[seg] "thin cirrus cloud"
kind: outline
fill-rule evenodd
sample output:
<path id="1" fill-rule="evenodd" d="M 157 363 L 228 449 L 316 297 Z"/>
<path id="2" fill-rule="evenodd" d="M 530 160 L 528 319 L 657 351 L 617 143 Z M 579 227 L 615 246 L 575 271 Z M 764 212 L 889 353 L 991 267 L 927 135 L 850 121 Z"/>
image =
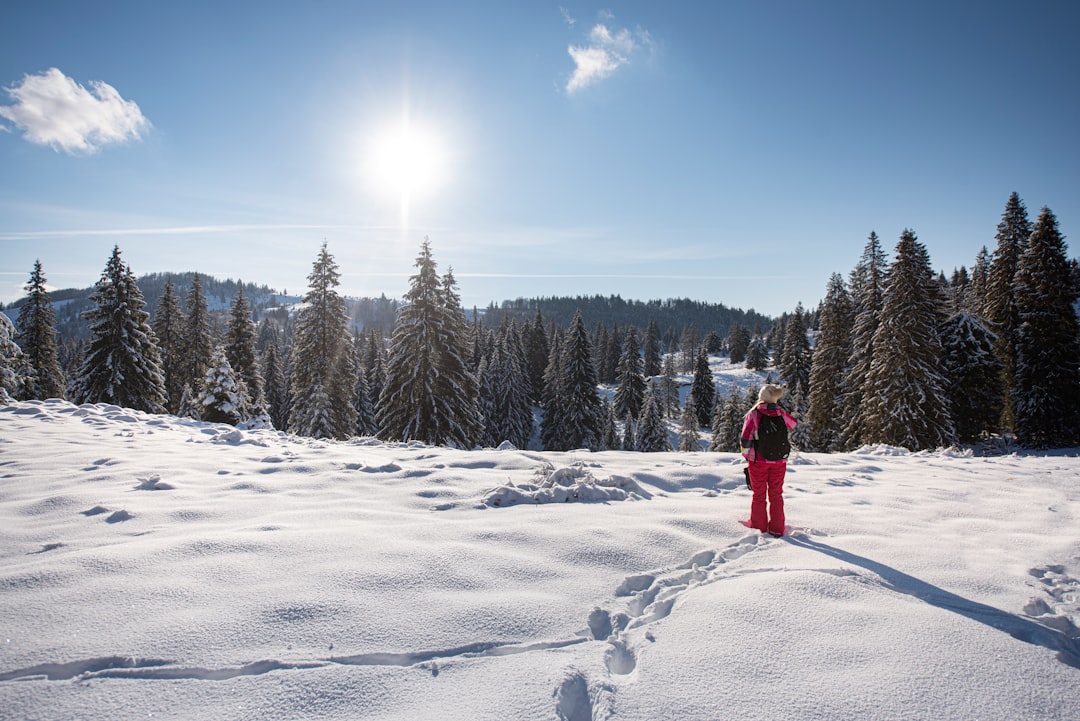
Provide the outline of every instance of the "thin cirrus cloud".
<path id="1" fill-rule="evenodd" d="M 652 40 L 648 32 L 639 28 L 633 32 L 626 28 L 614 29 L 603 23 L 597 23 L 589 33 L 588 43 L 582 46 L 571 44 L 567 49 L 576 66 L 566 85 L 566 91 L 571 94 L 580 91 L 613 75 L 619 68 L 629 64 L 635 55 L 652 48 Z M 568 25 L 573 26 L 572 20 L 568 19 Z M 614 20 L 609 15 L 607 19 Z"/>
<path id="2" fill-rule="evenodd" d="M 95 153 L 103 146 L 138 139 L 151 124 L 134 101 L 124 99 L 115 88 L 101 81 L 90 81 L 89 90 L 54 67 L 42 73 L 24 76 L 21 81 L 4 89 L 15 104 L 0 106 L 0 115 L 20 130 L 27 141 L 74 155 Z"/>

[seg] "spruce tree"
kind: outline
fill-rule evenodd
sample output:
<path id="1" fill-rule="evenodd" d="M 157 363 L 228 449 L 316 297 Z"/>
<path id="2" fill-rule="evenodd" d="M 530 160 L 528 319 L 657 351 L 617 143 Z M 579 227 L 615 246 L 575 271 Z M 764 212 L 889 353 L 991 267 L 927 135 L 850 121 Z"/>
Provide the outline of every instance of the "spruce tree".
<path id="1" fill-rule="evenodd" d="M 264 395 L 271 421 L 274 427 L 281 429 L 287 428 L 288 390 L 282 355 L 278 345 L 275 341 L 267 345 L 262 355 L 261 366 L 261 371 L 264 382 Z"/>
<path id="2" fill-rule="evenodd" d="M 471 448 L 482 439 L 483 423 L 478 403 L 479 390 L 476 378 L 468 369 L 466 346 L 466 323 L 451 273 L 441 280 L 426 237 L 416 262 L 417 272 L 410 280 L 411 286 L 405 297 L 391 338 L 384 386 L 375 412 L 382 439 L 399 441 L 418 440 L 429 444 Z"/>
<path id="3" fill-rule="evenodd" d="M 894 263 L 889 268 L 880 321 L 873 339 L 873 358 L 863 389 L 866 414 L 864 442 L 889 444 L 915 450 L 931 449 L 953 444 L 955 435 L 947 397 L 939 329 L 938 304 L 939 296 L 927 251 L 911 230 L 905 228 L 896 247 Z"/>
<path id="4" fill-rule="evenodd" d="M 1021 254 L 1025 252 L 1032 230 L 1026 208 L 1017 193 L 1013 192 L 1008 199 L 995 237 L 997 242 L 989 268 L 986 293 L 985 316 L 997 338 L 996 352 L 1002 364 L 1002 379 L 1004 398 L 1001 426 L 1006 430 L 1014 429 L 1013 412 L 1019 400 L 1014 395 L 1014 384 L 1017 378 L 1018 333 L 1020 322 L 1018 303 L 1016 295 L 1016 280 Z"/>
<path id="5" fill-rule="evenodd" d="M 729 331 L 727 341 L 729 355 L 731 363 L 736 364 L 746 361 L 751 338 L 749 332 L 738 323 L 732 325 Z"/>
<path id="6" fill-rule="evenodd" d="M 597 390 L 597 374 L 593 363 L 591 342 L 579 309 L 575 315 L 567 332 L 563 348 L 562 370 L 563 418 L 563 438 L 565 450 L 581 448 L 598 449 L 601 441 L 602 421 L 599 396 Z"/>
<path id="7" fill-rule="evenodd" d="M 619 361 L 617 370 L 618 382 L 614 400 L 616 415 L 624 418 L 628 416 L 636 420 L 639 416 L 643 405 L 646 381 L 642 371 L 642 361 L 635 327 L 629 326 L 627 331 L 621 357 Z"/>
<path id="8" fill-rule="evenodd" d="M 289 432 L 317 438 L 347 439 L 356 432 L 356 411 L 352 401 L 353 388 L 351 346 L 345 302 L 336 290 L 340 276 L 336 262 L 324 242 L 308 277 L 309 288 L 297 317 L 293 350 L 291 386 L 292 402 L 289 414 Z"/>
<path id="9" fill-rule="evenodd" d="M 985 245 L 978 253 L 970 275 L 970 281 L 965 294 L 962 305 L 963 310 L 972 315 L 986 319 L 986 314 L 991 256 Z"/>
<path id="10" fill-rule="evenodd" d="M 377 428 L 372 400 L 366 372 L 363 364 L 364 356 L 364 346 L 363 337 L 356 331 L 353 338 L 352 355 L 354 385 L 353 392 L 353 402 L 357 415 L 356 436 L 372 436 L 376 435 Z"/>
<path id="11" fill-rule="evenodd" d="M 698 350 L 701 343 L 701 335 L 695 324 L 691 323 L 684 328 L 679 340 L 679 360 L 678 367 L 681 373 L 693 373 L 697 360 Z"/>
<path id="12" fill-rule="evenodd" d="M 1035 448 L 1063 447 L 1077 443 L 1080 424 L 1080 330 L 1074 304 L 1076 299 L 1072 285 L 1068 282 L 1069 268 L 1064 241 L 1053 213 L 1045 206 L 1040 213 L 1025 249 L 1018 262 L 1014 288 L 1018 321 L 1013 401 L 1017 439 L 1024 446 Z"/>
<path id="13" fill-rule="evenodd" d="M 263 405 L 264 400 L 262 375 L 259 367 L 256 347 L 257 343 L 257 331 L 250 307 L 244 295 L 242 282 L 240 283 L 230 311 L 230 317 L 226 331 L 224 350 L 232 368 L 243 382 L 249 395 L 250 402 L 253 407 Z"/>
<path id="14" fill-rule="evenodd" d="M 800 391 L 805 398 L 809 393 L 809 383 L 812 361 L 812 355 L 805 322 L 803 306 L 800 302 L 786 323 L 783 350 L 779 365 L 780 372 L 790 395 Z"/>
<path id="15" fill-rule="evenodd" d="M 640 452 L 663 452 L 672 450 L 668 432 L 663 420 L 661 406 L 661 401 L 658 397 L 658 387 L 654 381 L 648 384 L 644 406 L 636 436 L 636 450 Z"/>
<path id="16" fill-rule="evenodd" d="M 187 320 L 179 304 L 173 283 L 170 278 L 166 283 L 155 313 L 152 325 L 161 352 L 162 368 L 166 391 L 168 413 L 179 414 L 187 364 L 185 343 Z"/>
<path id="17" fill-rule="evenodd" d="M 643 352 L 643 375 L 647 378 L 652 378 L 661 374 L 663 369 L 663 362 L 660 333 L 658 325 L 655 320 L 651 319 L 647 323 Z"/>
<path id="18" fill-rule="evenodd" d="M 27 293 L 26 301 L 20 309 L 18 320 L 19 331 L 16 337 L 31 372 L 27 399 L 64 398 L 66 382 L 59 360 L 55 326 L 55 315 L 46 287 L 46 280 L 40 261 L 36 260 L 29 281 L 23 288 Z"/>
<path id="19" fill-rule="evenodd" d="M 851 356 L 851 338 L 853 322 L 853 309 L 851 299 L 842 276 L 834 273 L 830 279 L 821 311 L 819 330 L 814 344 L 809 387 L 809 402 L 805 422 L 807 434 L 807 450 L 822 452 L 837 452 L 845 447 L 843 435 L 844 421 L 843 401 L 848 370 L 847 365 Z"/>
<path id="20" fill-rule="evenodd" d="M 944 327 L 942 338 L 944 361 L 951 412 L 959 442 L 976 443 L 984 434 L 996 431 L 1001 414 L 1002 396 L 1001 363 L 994 350 L 996 339 L 984 320 L 965 311 L 961 311 L 950 317 Z"/>
<path id="21" fill-rule="evenodd" d="M 678 412 L 681 404 L 679 386 L 675 368 L 675 353 L 669 353 L 664 357 L 663 369 L 658 388 L 655 389 L 662 416 L 668 418 L 674 418 Z"/>
<path id="22" fill-rule="evenodd" d="M 602 445 L 604 450 L 618 450 L 621 446 L 618 433 L 617 422 L 614 410 L 614 406 L 609 397 L 605 396 L 602 402 L 602 409 L 605 419 L 603 431 L 603 440 Z"/>
<path id="23" fill-rule="evenodd" d="M 385 343 L 382 335 L 377 329 L 371 328 L 368 333 L 364 351 L 364 360 L 363 365 L 365 369 L 372 409 L 377 409 L 378 401 L 385 384 L 386 372 L 386 362 Z M 376 420 L 375 427 L 377 436 L 378 430 L 378 424 Z"/>
<path id="24" fill-rule="evenodd" d="M 22 350 L 15 341 L 16 333 L 14 325 L 5 313 L 0 312 L 0 402 L 6 403 L 29 396 L 32 380 L 32 370 Z"/>
<path id="25" fill-rule="evenodd" d="M 769 365 L 769 354 L 767 345 L 764 338 L 760 336 L 755 336 L 750 342 L 745 353 L 745 364 L 746 368 L 757 371 L 765 370 Z"/>
<path id="26" fill-rule="evenodd" d="M 165 389 L 160 360 L 160 354 L 141 292 L 130 269 L 122 260 L 118 246 L 114 246 L 113 253 L 91 295 L 95 307 L 83 312 L 82 317 L 90 323 L 90 341 L 73 392 L 75 403 L 109 403 L 150 413 L 165 413 Z"/>
<path id="27" fill-rule="evenodd" d="M 238 425 L 249 418 L 251 411 L 249 393 L 242 378 L 235 371 L 228 359 L 228 355 L 224 348 L 218 347 L 213 353 L 210 364 L 196 400 L 196 406 L 201 420 L 208 422 Z"/>
<path id="28" fill-rule="evenodd" d="M 564 450 L 567 445 L 563 437 L 564 417 L 564 405 L 562 340 L 557 333 L 552 336 L 549 346 L 549 360 L 545 370 L 544 381 L 544 392 L 541 402 L 543 417 L 541 424 L 541 445 L 544 450 Z"/>
<path id="29" fill-rule="evenodd" d="M 528 380 L 528 391 L 530 400 L 533 405 L 540 405 L 543 396 L 544 380 L 544 374 L 548 361 L 549 349 L 548 336 L 541 313 L 538 307 L 532 324 L 527 326 L 523 335 L 523 340 L 525 356 L 525 369 Z"/>
<path id="30" fill-rule="evenodd" d="M 732 446 L 727 436 L 727 430 L 730 425 L 728 416 L 729 410 L 729 402 L 724 396 L 718 393 L 712 416 L 710 444 L 708 450 L 712 452 L 727 452 L 732 450 Z"/>
<path id="31" fill-rule="evenodd" d="M 711 421 L 712 408 L 715 401 L 715 380 L 709 362 L 709 357 L 703 345 L 699 351 L 695 364 L 690 396 L 693 400 L 693 405 L 698 426 L 708 426 Z"/>
<path id="32" fill-rule="evenodd" d="M 700 440 L 699 429 L 701 425 L 694 395 L 690 394 L 686 399 L 681 417 L 678 435 L 679 440 L 678 451 L 683 452 L 692 452 L 700 450 Z"/>
<path id="33" fill-rule="evenodd" d="M 623 434 L 621 445 L 622 450 L 633 450 L 636 445 L 635 419 L 628 414 L 624 419 Z"/>
<path id="34" fill-rule="evenodd" d="M 494 342 L 490 357 L 481 360 L 480 406 L 485 422 L 485 444 L 496 446 L 507 440 L 520 450 L 527 447 L 533 431 L 532 413 L 527 394 L 525 376 L 521 367 L 521 352 L 512 326 L 504 324 Z"/>
<path id="35" fill-rule="evenodd" d="M 187 325 L 184 332 L 183 351 L 184 365 L 183 384 L 189 385 L 193 392 L 198 392 L 210 365 L 215 345 L 211 329 L 209 311 L 200 275 L 195 273 L 192 281 L 192 285 L 186 297 L 187 313 Z"/>
<path id="36" fill-rule="evenodd" d="M 843 401 L 846 424 L 842 435 L 849 450 L 870 442 L 865 433 L 868 412 L 864 403 L 864 390 L 874 354 L 874 340 L 882 310 L 887 267 L 886 257 L 877 234 L 871 231 L 859 262 L 851 273 L 849 285 L 853 303 L 854 318 L 851 339 L 851 356 L 845 381 L 845 393 Z"/>

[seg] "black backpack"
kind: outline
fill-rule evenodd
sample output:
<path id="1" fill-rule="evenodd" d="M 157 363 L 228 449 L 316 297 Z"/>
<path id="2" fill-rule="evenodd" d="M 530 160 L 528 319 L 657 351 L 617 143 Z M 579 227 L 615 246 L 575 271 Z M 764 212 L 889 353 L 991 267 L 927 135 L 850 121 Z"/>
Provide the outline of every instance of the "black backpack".
<path id="1" fill-rule="evenodd" d="M 767 415 L 759 412 L 759 422 L 755 447 L 756 451 L 766 460 L 773 461 L 784 459 L 788 456 L 791 450 L 787 425 L 782 415 Z"/>

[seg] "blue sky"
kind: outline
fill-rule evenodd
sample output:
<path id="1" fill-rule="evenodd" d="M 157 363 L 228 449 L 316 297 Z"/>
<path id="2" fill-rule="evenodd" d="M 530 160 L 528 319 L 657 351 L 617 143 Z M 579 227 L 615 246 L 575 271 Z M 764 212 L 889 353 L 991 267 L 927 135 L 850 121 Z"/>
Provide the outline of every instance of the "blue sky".
<path id="1" fill-rule="evenodd" d="M 820 301 L 831 272 L 849 273 L 873 229 L 891 251 L 904 227 L 914 228 L 938 270 L 971 265 L 980 246 L 994 247 L 994 232 L 1009 194 L 1017 190 L 1034 218 L 1044 204 L 1054 210 L 1067 237 L 1080 228 L 1080 42 L 1080 6 L 1072 2 L 829 2 L 406 2 L 211 3 L 16 3 L 0 26 L 0 302 L 15 300 L 38 258 L 53 288 L 93 285 L 116 243 L 135 273 L 196 270 L 300 293 L 323 240 L 340 265 L 343 294 L 402 296 L 424 235 L 443 271 L 452 266 L 466 307 L 520 297 L 601 293 L 636 299 L 687 297 L 775 314 Z"/>

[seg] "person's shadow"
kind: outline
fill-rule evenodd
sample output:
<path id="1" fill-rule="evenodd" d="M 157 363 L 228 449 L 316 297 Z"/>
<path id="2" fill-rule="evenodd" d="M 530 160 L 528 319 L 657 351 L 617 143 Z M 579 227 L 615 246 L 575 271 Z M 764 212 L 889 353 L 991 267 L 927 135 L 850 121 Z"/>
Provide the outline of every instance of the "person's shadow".
<path id="1" fill-rule="evenodd" d="M 791 544 L 821 553 L 846 563 L 861 567 L 877 575 L 888 589 L 917 598 L 929 604 L 961 615 L 1006 633 L 1019 640 L 1056 651 L 1056 658 L 1064 664 L 1080 669 L 1080 638 L 1072 637 L 1060 631 L 1037 623 L 1022 616 L 1006 612 L 991 606 L 967 599 L 878 562 L 819 542 L 801 535 L 785 537 Z"/>

